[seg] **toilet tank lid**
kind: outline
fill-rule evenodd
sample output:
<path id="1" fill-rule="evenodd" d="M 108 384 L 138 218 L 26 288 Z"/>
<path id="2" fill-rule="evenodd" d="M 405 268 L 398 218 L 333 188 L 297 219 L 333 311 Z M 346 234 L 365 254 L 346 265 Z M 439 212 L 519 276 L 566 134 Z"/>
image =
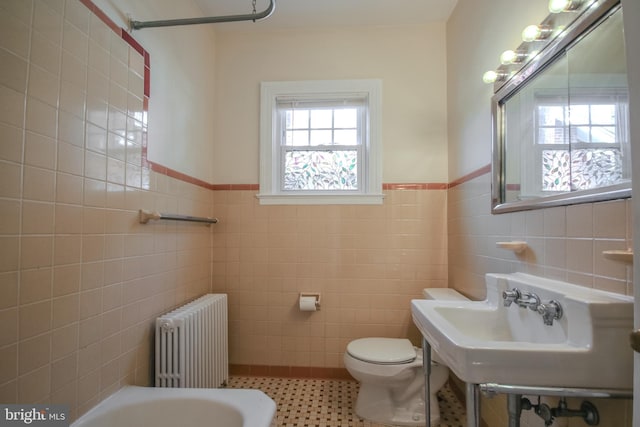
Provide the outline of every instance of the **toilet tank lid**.
<path id="1" fill-rule="evenodd" d="M 347 347 L 347 352 L 355 358 L 366 362 L 382 364 L 394 364 L 409 363 L 416 359 L 416 352 L 414 347 L 408 339 L 392 338 L 361 338 L 350 342 Z"/>

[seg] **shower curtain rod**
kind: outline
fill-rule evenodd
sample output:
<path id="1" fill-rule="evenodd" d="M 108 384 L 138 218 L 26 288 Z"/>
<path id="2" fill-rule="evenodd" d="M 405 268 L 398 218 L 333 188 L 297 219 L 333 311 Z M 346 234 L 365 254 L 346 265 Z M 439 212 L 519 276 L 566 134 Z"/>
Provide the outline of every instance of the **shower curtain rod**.
<path id="1" fill-rule="evenodd" d="M 246 14 L 211 17 L 191 18 L 167 20 L 147 21 L 136 21 L 131 19 L 129 22 L 130 29 L 135 30 L 146 28 L 201 24 L 246 21 L 256 21 L 265 19 L 272 15 L 275 9 L 275 4 L 276 0 L 270 0 L 269 6 L 262 12 Z"/>

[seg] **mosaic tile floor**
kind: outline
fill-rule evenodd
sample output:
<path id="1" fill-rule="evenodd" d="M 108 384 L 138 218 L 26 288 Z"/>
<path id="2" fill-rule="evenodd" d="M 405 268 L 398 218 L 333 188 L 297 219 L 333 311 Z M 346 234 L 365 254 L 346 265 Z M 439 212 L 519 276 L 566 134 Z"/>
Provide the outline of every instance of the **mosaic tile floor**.
<path id="1" fill-rule="evenodd" d="M 360 419 L 352 410 L 358 391 L 358 383 L 354 381 L 342 380 L 301 379 L 266 377 L 250 377 L 232 376 L 229 382 L 229 388 L 245 388 L 260 389 L 272 398 L 277 403 L 276 427 L 382 427 L 381 425 Z M 438 394 L 438 398 L 441 411 L 441 422 L 438 427 L 463 427 L 465 423 L 464 409 L 447 384 Z"/>

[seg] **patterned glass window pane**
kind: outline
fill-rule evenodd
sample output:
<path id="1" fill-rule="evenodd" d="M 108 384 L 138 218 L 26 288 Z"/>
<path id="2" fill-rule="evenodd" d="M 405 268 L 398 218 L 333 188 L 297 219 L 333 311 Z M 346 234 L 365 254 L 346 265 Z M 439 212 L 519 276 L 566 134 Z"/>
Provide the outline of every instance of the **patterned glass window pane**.
<path id="1" fill-rule="evenodd" d="M 542 186 L 542 191 L 570 191 L 570 155 L 568 150 L 543 150 L 542 155 L 542 175 L 543 179 Z"/>
<path id="2" fill-rule="evenodd" d="M 289 151 L 285 153 L 284 190 L 358 190 L 357 171 L 357 150 L 349 151 Z"/>
<path id="3" fill-rule="evenodd" d="M 619 149 L 579 149 L 572 150 L 570 155 L 569 150 L 544 150 L 542 163 L 543 191 L 553 191 L 562 192 L 588 189 L 615 184 L 623 180 L 622 167 L 623 159 Z"/>
<path id="4" fill-rule="evenodd" d="M 572 190 L 582 190 L 610 185 L 616 184 L 622 180 L 623 160 L 620 150 L 616 149 L 581 149 L 577 150 L 572 150 L 571 156 L 572 170 Z"/>

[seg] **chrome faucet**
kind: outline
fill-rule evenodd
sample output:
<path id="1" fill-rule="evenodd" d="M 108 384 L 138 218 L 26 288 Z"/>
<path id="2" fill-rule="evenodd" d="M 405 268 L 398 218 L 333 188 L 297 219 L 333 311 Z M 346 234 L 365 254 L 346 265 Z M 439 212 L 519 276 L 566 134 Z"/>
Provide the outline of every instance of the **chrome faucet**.
<path id="1" fill-rule="evenodd" d="M 549 326 L 553 325 L 553 321 L 561 319 L 563 315 L 563 311 L 562 307 L 559 302 L 552 300 L 547 303 L 539 304 L 537 308 L 537 312 L 543 317 L 544 324 Z"/>
<path id="2" fill-rule="evenodd" d="M 516 288 L 511 289 L 513 290 L 506 290 L 502 292 L 503 304 L 506 308 L 507 307 L 511 306 L 512 303 L 520 298 L 520 291 Z"/>
<path id="3" fill-rule="evenodd" d="M 535 293 L 525 292 L 521 291 L 519 298 L 515 301 L 518 306 L 522 308 L 529 308 L 534 311 L 537 311 L 538 307 L 540 304 L 540 299 Z"/>

